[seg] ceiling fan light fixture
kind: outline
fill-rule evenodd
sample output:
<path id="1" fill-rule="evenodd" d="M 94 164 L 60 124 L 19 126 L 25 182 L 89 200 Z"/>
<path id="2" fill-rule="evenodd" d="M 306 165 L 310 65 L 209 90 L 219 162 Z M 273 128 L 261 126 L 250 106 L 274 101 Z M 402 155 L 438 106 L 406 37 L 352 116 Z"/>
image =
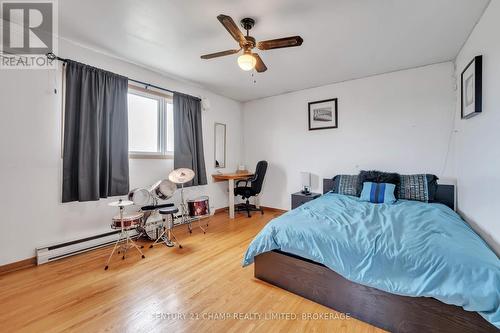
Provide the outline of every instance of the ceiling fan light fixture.
<path id="1" fill-rule="evenodd" d="M 238 64 L 241 69 L 245 71 L 249 71 L 252 70 L 255 66 L 257 62 L 256 58 L 250 53 L 245 52 L 245 53 L 239 56 L 238 59 Z"/>
<path id="2" fill-rule="evenodd" d="M 258 53 L 252 53 L 252 49 L 256 47 L 261 51 L 299 46 L 302 45 L 303 39 L 299 36 L 294 36 L 257 42 L 255 38 L 249 35 L 249 31 L 253 28 L 255 21 L 254 19 L 248 17 L 241 20 L 241 25 L 246 31 L 246 35 L 243 34 L 231 17 L 220 13 L 217 18 L 234 40 L 238 43 L 239 49 L 234 49 L 208 54 L 202 55 L 200 59 L 211 59 L 235 54 L 239 53 L 243 48 L 243 54 L 239 56 L 237 60 L 240 68 L 245 71 L 250 71 L 254 69 L 259 73 L 267 72 L 267 67 L 261 58 Z"/>

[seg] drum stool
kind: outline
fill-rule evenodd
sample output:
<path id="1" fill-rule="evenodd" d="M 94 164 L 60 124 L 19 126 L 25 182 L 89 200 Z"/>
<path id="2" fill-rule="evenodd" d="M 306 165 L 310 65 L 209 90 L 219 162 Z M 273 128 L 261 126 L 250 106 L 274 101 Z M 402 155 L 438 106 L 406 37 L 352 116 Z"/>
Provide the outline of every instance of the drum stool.
<path id="1" fill-rule="evenodd" d="M 161 241 L 168 247 L 172 247 L 177 243 L 181 249 L 182 245 L 178 241 L 173 232 L 174 222 L 174 215 L 179 211 L 177 207 L 173 206 L 174 207 L 168 207 L 160 209 L 159 212 L 162 216 L 164 223 L 164 230 L 152 245 L 149 246 L 152 248 L 156 245 L 160 244 Z"/>

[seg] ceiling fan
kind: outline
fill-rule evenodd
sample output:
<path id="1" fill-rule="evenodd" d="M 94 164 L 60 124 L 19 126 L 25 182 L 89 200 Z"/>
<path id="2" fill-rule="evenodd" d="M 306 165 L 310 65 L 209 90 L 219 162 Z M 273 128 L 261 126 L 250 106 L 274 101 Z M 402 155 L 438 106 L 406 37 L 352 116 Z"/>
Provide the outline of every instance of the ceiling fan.
<path id="1" fill-rule="evenodd" d="M 300 46 L 304 40 L 300 36 L 296 36 L 262 41 L 257 43 L 255 38 L 249 35 L 249 30 L 251 30 L 255 24 L 254 18 L 245 18 L 240 21 L 242 28 L 246 30 L 246 36 L 242 33 L 230 16 L 221 14 L 216 17 L 231 35 L 238 43 L 240 48 L 213 53 L 201 56 L 202 59 L 208 59 L 235 54 L 243 50 L 243 54 L 238 57 L 238 64 L 241 69 L 248 71 L 255 68 L 257 72 L 265 72 L 267 67 L 257 53 L 253 53 L 252 50 L 256 47 L 260 50 L 267 50 L 281 48 Z"/>

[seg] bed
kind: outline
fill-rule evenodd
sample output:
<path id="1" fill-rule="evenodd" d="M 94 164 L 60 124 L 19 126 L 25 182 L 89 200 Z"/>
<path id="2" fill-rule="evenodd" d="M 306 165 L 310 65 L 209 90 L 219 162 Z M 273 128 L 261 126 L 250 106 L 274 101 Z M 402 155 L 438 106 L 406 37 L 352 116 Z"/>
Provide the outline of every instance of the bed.
<path id="1" fill-rule="evenodd" d="M 243 266 L 249 265 L 255 261 L 255 277 L 381 328 L 396 332 L 419 332 L 428 331 L 451 332 L 497 332 L 500 325 L 500 268 L 499 259 L 487 245 L 452 209 L 454 205 L 453 186 L 439 186 L 436 196 L 437 203 L 432 204 L 402 200 L 393 205 L 377 205 L 361 202 L 358 198 L 329 193 L 333 183 L 329 179 L 323 181 L 325 195 L 283 215 L 267 224 L 251 243 L 244 257 Z"/>

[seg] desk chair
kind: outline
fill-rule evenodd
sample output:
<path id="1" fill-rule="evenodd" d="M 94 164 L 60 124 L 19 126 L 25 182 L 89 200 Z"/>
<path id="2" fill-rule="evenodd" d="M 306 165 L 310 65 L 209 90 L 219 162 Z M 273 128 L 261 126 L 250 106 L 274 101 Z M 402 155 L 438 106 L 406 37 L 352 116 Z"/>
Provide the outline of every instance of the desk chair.
<path id="1" fill-rule="evenodd" d="M 257 163 L 256 169 L 254 175 L 251 179 L 237 181 L 234 191 L 234 196 L 241 196 L 246 202 L 238 205 L 235 207 L 237 212 L 243 211 L 247 212 L 248 217 L 251 217 L 250 211 L 260 211 L 262 215 L 264 213 L 262 208 L 258 208 L 254 205 L 250 205 L 249 198 L 257 196 L 261 192 L 264 179 L 267 169 L 268 164 L 267 161 L 261 161 Z M 244 182 L 245 183 L 244 187 L 239 185 Z"/>

